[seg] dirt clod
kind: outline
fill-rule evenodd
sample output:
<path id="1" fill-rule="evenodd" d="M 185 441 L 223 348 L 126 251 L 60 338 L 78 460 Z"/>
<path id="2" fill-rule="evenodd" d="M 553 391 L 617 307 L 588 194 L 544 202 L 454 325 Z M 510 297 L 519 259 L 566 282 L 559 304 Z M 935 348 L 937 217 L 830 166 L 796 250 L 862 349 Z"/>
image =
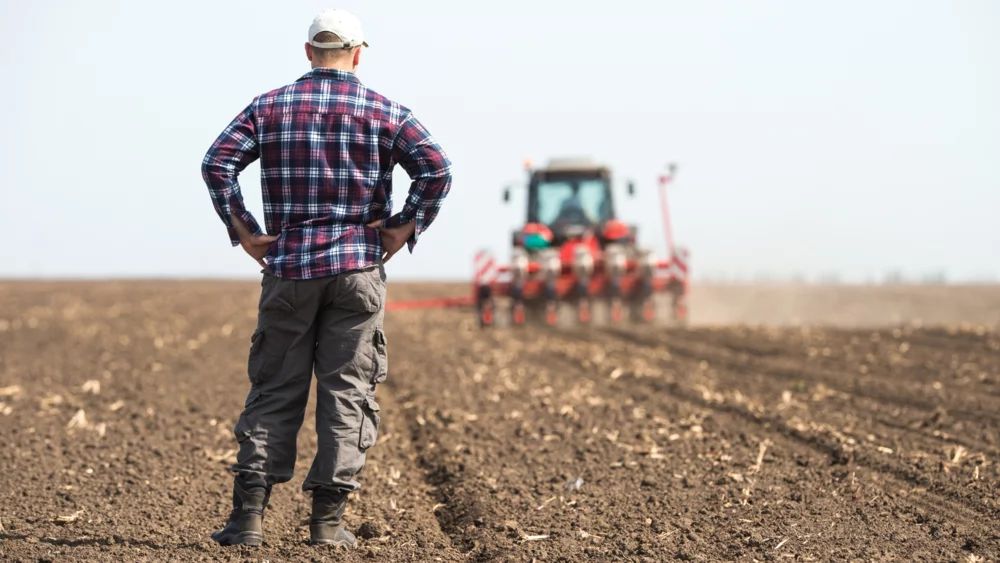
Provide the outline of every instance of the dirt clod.
<path id="1" fill-rule="evenodd" d="M 381 537 L 385 534 L 385 528 L 379 523 L 375 521 L 364 521 L 359 527 L 356 536 L 369 540 Z"/>

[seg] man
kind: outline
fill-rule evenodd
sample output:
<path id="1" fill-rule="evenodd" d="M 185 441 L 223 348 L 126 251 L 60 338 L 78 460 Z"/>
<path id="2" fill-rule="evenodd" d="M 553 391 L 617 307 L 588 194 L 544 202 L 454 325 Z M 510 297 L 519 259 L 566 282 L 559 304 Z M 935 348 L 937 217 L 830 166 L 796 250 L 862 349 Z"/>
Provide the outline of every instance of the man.
<path id="1" fill-rule="evenodd" d="M 430 226 L 451 186 L 450 161 L 412 112 L 363 86 L 355 75 L 365 41 L 359 20 L 344 10 L 327 10 L 314 18 L 304 49 L 313 69 L 291 84 L 259 96 L 224 130 L 205 155 L 202 171 L 216 210 L 228 230 L 232 246 L 240 245 L 264 269 L 257 325 L 252 337 L 247 366 L 251 387 L 234 432 L 239 443 L 234 482 L 233 509 L 226 526 L 211 537 L 222 545 L 263 543 L 262 518 L 273 484 L 289 481 L 293 475 L 297 435 L 302 423 L 314 369 L 318 387 L 316 420 L 318 451 L 302 488 L 312 492 L 311 543 L 355 546 L 355 538 L 341 523 L 348 494 L 360 487 L 355 478 L 365 464 L 365 452 L 375 444 L 380 417 L 374 389 L 387 375 L 386 341 L 382 328 L 385 293 L 384 264 L 406 243 L 411 254 L 420 234 Z M 259 157 L 267 235 L 244 205 L 236 176 Z M 403 210 L 390 217 L 392 170 L 398 162 L 413 180 Z"/>

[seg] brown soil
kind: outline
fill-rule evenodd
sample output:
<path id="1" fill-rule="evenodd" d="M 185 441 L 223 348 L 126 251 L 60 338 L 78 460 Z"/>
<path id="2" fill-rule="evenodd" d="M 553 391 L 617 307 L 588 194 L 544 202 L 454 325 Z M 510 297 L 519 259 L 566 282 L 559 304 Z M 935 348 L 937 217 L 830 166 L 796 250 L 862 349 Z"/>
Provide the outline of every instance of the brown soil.
<path id="1" fill-rule="evenodd" d="M 274 492 L 262 548 L 222 548 L 207 537 L 227 516 L 235 441 L 231 432 L 247 389 L 246 356 L 259 288 L 253 283 L 166 282 L 0 283 L 0 561 L 580 561 L 738 560 L 1000 561 L 1000 334 L 996 327 L 1000 289 L 977 288 L 978 307 L 971 305 L 968 290 L 913 289 L 888 319 L 864 305 L 891 299 L 855 289 L 814 290 L 803 326 L 697 326 L 687 329 L 625 327 L 479 330 L 467 311 L 393 312 L 387 318 L 391 375 L 378 393 L 384 416 L 379 440 L 360 479 L 365 487 L 349 504 L 348 526 L 364 537 L 355 552 L 319 550 L 306 546 L 309 501 L 298 488 L 316 446 L 311 415 L 301 434 L 299 474 Z M 763 310 L 759 289 L 743 315 L 706 314 L 703 322 L 796 323 Z M 857 325 L 924 320 L 880 328 L 847 328 L 851 309 L 869 311 Z M 394 286 L 391 297 L 429 296 L 429 286 Z"/>

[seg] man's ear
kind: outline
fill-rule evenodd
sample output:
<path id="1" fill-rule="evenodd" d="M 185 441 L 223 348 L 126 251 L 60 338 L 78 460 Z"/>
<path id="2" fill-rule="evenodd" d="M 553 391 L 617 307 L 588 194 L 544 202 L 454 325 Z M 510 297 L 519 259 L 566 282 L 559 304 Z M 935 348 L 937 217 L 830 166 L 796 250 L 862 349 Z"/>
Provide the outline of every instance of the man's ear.
<path id="1" fill-rule="evenodd" d="M 314 55 L 313 51 L 312 46 L 310 43 L 306 42 L 304 45 L 307 59 L 311 62 L 313 61 L 313 57 Z"/>
<path id="2" fill-rule="evenodd" d="M 361 49 L 359 46 L 356 51 L 354 52 L 353 61 L 353 65 L 356 69 L 359 65 Z"/>

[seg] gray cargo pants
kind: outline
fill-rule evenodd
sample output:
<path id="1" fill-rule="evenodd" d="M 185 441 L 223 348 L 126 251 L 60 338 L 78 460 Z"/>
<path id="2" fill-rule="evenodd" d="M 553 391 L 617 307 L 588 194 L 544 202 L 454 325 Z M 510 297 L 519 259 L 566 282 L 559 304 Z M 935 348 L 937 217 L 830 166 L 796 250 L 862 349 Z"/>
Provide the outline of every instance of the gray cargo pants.
<path id="1" fill-rule="evenodd" d="M 361 488 L 355 477 L 364 466 L 366 450 L 375 444 L 379 423 L 379 407 L 375 400 L 375 385 L 384 381 L 387 374 L 386 340 L 382 328 L 385 294 L 385 273 L 381 264 L 328 277 L 306 280 L 284 280 L 265 274 L 262 284 L 257 327 L 252 336 L 248 364 L 251 387 L 234 432 L 239 443 L 237 462 L 232 469 L 247 486 L 271 486 L 292 479 L 297 450 L 297 435 L 302 425 L 314 370 L 317 382 L 316 426 L 319 449 L 303 485 L 303 490 L 325 489 L 345 493 Z"/>

